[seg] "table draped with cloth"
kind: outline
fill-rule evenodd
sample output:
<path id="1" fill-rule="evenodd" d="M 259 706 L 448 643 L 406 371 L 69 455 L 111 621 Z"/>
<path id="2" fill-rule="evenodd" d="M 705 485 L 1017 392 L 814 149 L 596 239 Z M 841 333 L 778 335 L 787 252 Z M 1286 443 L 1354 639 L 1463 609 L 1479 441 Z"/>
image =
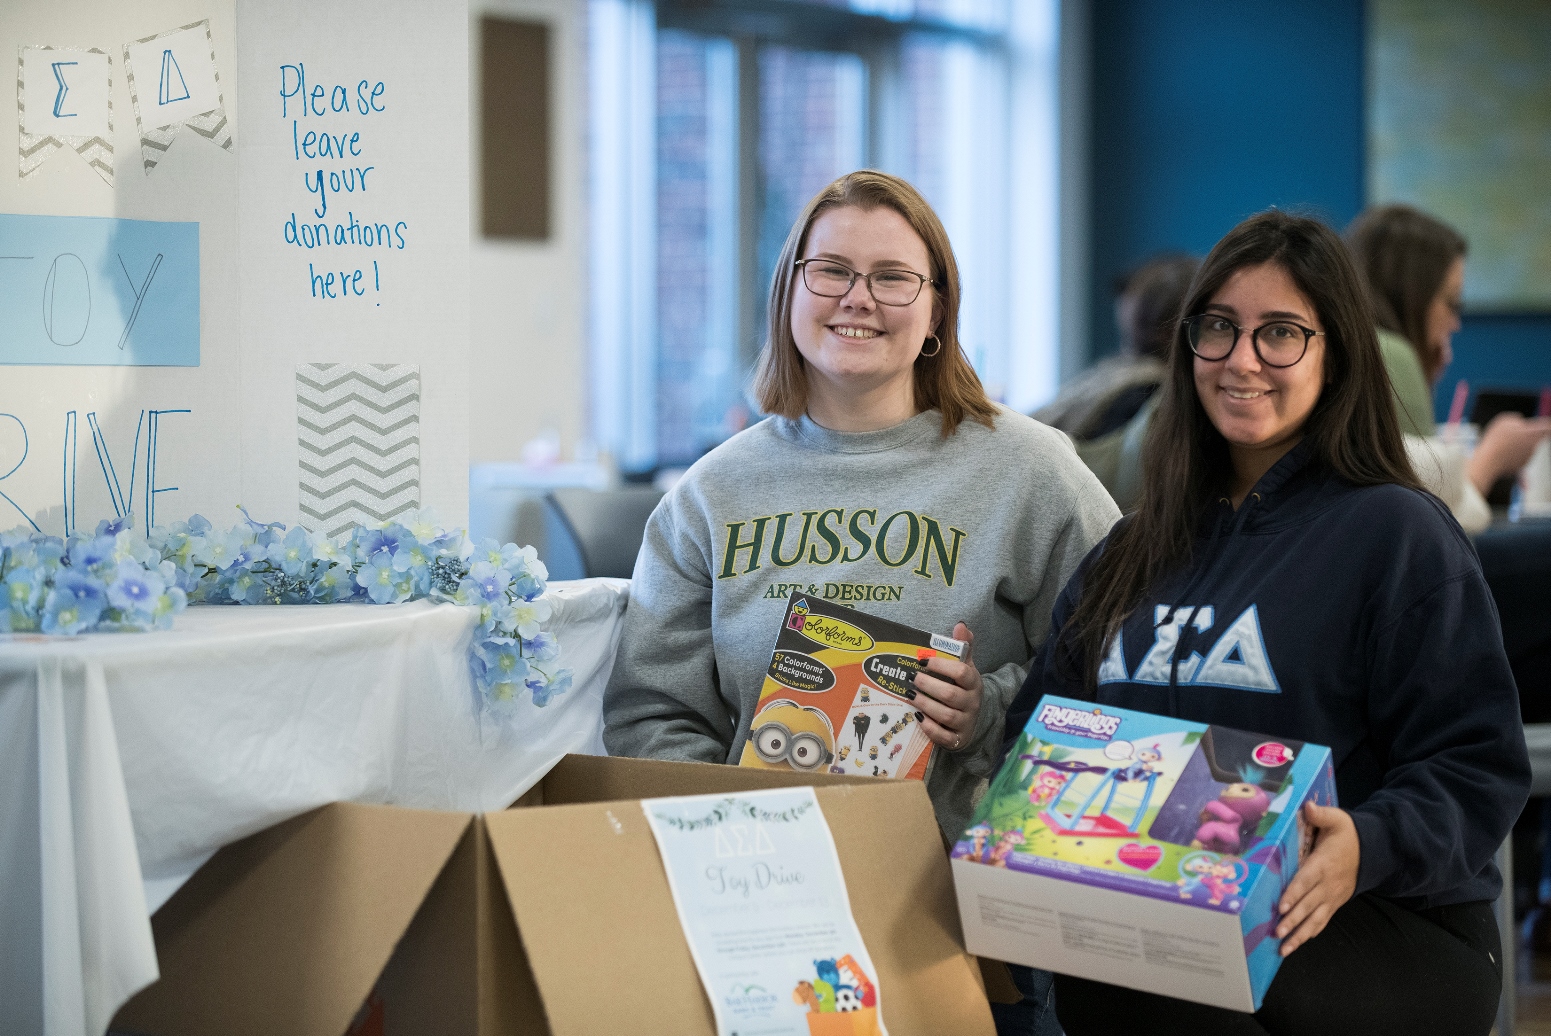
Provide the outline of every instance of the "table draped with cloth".
<path id="1" fill-rule="evenodd" d="M 617 645 L 629 581 L 592 579 L 552 584 L 544 597 L 555 609 L 545 628 L 557 636 L 575 685 L 540 709 L 524 694 L 503 712 L 481 708 L 468 663 L 476 622 L 475 609 L 422 601 L 398 605 L 192 606 L 165 632 L 94 634 L 76 637 L 0 636 L 0 1033 L 102 1036 L 119 1006 L 159 976 L 150 916 L 217 848 L 314 808 L 337 800 L 476 812 L 505 808 L 568 752 L 602 754 L 601 698 Z"/>

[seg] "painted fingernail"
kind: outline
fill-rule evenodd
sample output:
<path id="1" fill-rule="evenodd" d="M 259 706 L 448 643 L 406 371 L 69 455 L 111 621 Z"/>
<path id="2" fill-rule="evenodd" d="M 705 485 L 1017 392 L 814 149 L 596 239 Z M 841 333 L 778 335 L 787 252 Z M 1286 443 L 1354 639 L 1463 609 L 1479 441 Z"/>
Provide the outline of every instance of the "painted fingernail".
<path id="1" fill-rule="evenodd" d="M 925 715 L 920 711 L 916 711 L 914 715 L 918 722 L 923 720 Z"/>
<path id="2" fill-rule="evenodd" d="M 916 698 L 917 694 L 916 690 L 912 689 L 907 689 L 905 693 L 905 697 L 912 700 Z"/>

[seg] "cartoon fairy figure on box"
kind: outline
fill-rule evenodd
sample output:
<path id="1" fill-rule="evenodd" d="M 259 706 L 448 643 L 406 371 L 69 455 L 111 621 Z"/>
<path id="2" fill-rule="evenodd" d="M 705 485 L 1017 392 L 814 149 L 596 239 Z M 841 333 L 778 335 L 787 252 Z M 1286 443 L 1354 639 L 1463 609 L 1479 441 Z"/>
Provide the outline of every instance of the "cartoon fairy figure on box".
<path id="1" fill-rule="evenodd" d="M 1200 851 L 1186 856 L 1179 864 L 1181 876 L 1177 883 L 1181 899 L 1194 900 L 1205 894 L 1210 905 L 1218 906 L 1237 897 L 1249 873 L 1248 865 L 1240 857 L 1207 851 Z"/>

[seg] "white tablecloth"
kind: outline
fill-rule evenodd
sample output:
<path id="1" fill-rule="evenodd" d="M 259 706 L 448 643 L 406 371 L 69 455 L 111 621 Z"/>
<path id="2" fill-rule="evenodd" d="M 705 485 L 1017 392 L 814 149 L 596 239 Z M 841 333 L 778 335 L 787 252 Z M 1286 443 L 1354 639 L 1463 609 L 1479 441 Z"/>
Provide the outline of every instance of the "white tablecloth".
<path id="1" fill-rule="evenodd" d="M 430 604 L 189 608 L 171 631 L 58 638 L 0 636 L 0 1033 L 100 1036 L 121 1004 L 158 976 L 149 915 L 219 847 L 325 803 L 347 801 L 475 811 L 502 809 L 531 786 L 566 752 L 602 753 L 601 697 L 617 644 L 628 581 L 598 579 L 552 584 L 546 597 L 556 608 L 549 623 L 576 678 L 572 689 L 540 709 L 525 697 L 508 715 L 481 712 L 467 662 L 475 621 L 472 609 Z"/>

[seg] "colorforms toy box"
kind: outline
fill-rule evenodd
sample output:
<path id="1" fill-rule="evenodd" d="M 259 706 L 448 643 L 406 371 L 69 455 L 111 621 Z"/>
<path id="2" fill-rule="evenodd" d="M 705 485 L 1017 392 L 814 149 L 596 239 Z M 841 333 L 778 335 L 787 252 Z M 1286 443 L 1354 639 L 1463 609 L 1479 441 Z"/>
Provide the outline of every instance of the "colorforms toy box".
<path id="1" fill-rule="evenodd" d="M 1305 800 L 1333 806 L 1336 796 L 1330 753 L 1324 746 L 1050 696 L 1042 699 L 951 855 L 967 947 L 974 954 L 1246 1012 L 1258 1009 L 1280 963 L 1276 904 L 1313 839 L 1300 814 Z"/>
<path id="2" fill-rule="evenodd" d="M 923 659 L 938 653 L 962 658 L 964 643 L 801 594 L 792 594 L 739 765 L 866 776 L 924 778 L 933 745 L 921 729 L 908 680 L 921 669 Z"/>

